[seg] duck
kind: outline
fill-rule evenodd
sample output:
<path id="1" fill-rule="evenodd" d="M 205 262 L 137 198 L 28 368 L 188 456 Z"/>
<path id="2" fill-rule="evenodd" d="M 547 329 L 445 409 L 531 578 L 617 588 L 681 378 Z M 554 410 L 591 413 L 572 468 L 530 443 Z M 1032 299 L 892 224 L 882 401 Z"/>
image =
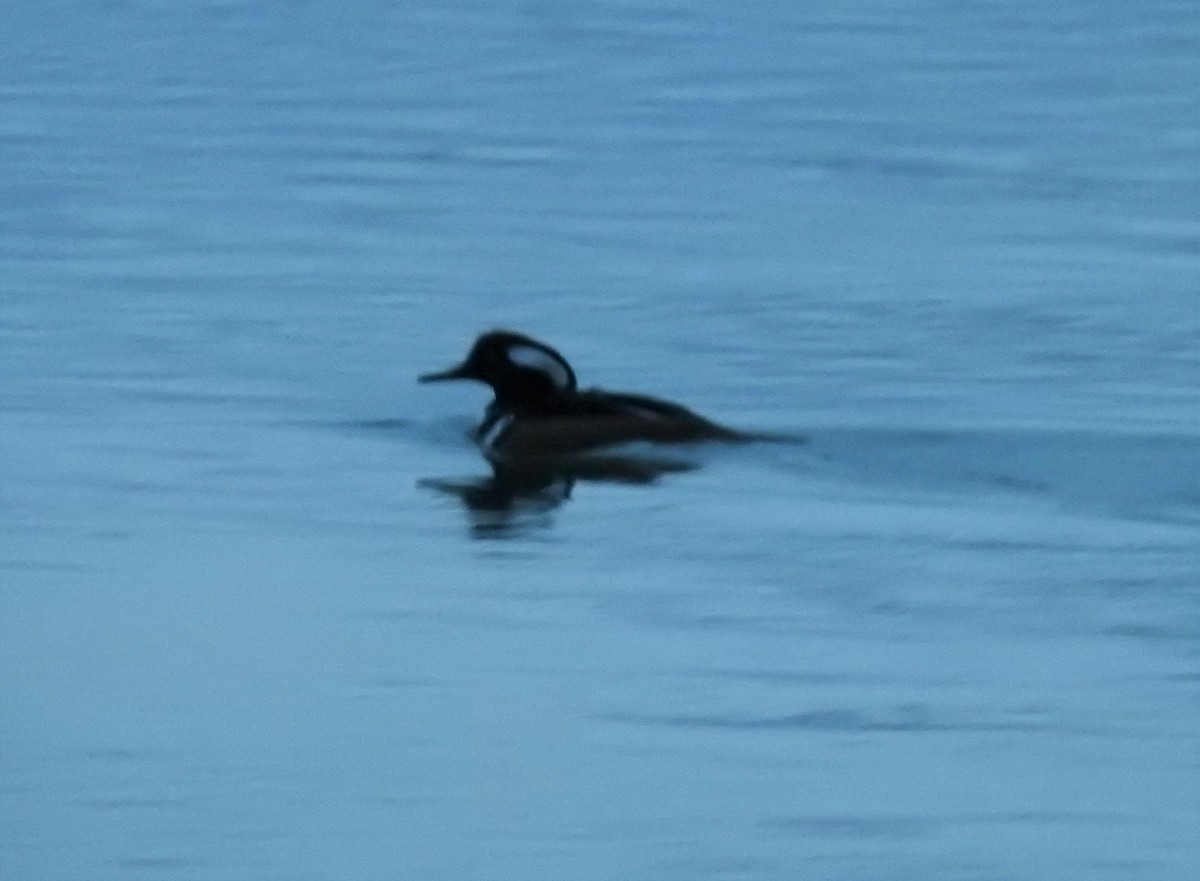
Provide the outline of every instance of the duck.
<path id="1" fill-rule="evenodd" d="M 422 383 L 471 380 L 487 384 L 495 394 L 473 436 L 485 457 L 492 463 L 577 456 L 611 446 L 639 442 L 679 444 L 706 441 L 745 441 L 751 436 L 711 420 L 678 403 L 643 394 L 579 388 L 576 373 L 564 356 L 552 346 L 519 332 L 495 329 L 478 336 L 462 362 L 445 370 L 422 374 L 417 379 Z"/>

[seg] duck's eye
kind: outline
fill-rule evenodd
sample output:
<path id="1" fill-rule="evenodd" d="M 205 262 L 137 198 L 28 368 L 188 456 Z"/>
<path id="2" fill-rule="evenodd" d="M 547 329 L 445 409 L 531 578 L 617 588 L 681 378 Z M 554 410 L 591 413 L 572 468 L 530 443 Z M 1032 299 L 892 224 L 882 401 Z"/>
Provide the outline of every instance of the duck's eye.
<path id="1" fill-rule="evenodd" d="M 571 376 L 567 367 L 558 359 L 546 351 L 531 346 L 519 345 L 514 345 L 507 350 L 509 360 L 516 365 L 539 371 L 548 377 L 557 388 L 565 390 L 571 388 Z"/>

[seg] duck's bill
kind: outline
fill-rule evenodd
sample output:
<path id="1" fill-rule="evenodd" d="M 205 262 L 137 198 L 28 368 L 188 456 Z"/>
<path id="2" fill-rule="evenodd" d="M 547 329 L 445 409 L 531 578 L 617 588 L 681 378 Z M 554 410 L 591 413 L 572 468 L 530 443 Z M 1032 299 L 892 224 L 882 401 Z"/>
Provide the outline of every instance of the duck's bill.
<path id="1" fill-rule="evenodd" d="M 472 377 L 465 365 L 460 365 L 447 370 L 422 374 L 418 378 L 419 383 L 425 383 L 468 379 Z"/>

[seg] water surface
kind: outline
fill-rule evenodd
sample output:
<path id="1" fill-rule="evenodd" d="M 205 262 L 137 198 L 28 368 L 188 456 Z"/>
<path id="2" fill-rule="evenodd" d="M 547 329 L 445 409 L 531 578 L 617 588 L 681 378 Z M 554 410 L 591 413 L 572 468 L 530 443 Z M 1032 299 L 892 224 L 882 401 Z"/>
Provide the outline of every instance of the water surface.
<path id="1" fill-rule="evenodd" d="M 638 2 L 252 4 L 203 1 L 41 4 L 5 14 L 0 91 L 0 663 L 0 872 L 5 878 L 1194 879 L 1200 863 L 1200 327 L 1200 91 L 1200 13 L 1193 3 L 753 4 Z M 542 336 L 570 356 L 583 382 L 674 397 L 730 424 L 803 440 L 687 451 L 690 469 L 645 485 L 579 480 L 563 494 L 471 507 L 489 470 L 464 436 L 487 400 L 482 388 L 416 386 L 415 374 L 456 361 L 479 330 L 499 324 Z"/>

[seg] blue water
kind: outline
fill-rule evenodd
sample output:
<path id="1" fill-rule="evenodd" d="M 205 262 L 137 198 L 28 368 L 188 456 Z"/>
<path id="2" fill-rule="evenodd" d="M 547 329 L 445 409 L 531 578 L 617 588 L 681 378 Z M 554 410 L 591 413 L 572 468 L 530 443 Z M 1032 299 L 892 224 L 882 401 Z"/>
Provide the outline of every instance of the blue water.
<path id="1" fill-rule="evenodd" d="M 141 2 L 13 4 L 0 17 L 0 878 L 10 879 L 1188 879 L 1200 877 L 1200 10 L 1196 3 L 989 3 L 377 2 Z M 795 440 L 684 452 L 693 469 L 644 486 L 578 481 L 568 497 L 525 498 L 501 512 L 468 506 L 488 469 L 464 436 L 487 402 L 482 388 L 415 385 L 415 374 L 457 361 L 475 334 L 493 325 L 527 330 L 563 350 L 585 383 L 666 395 L 732 425 Z"/>

